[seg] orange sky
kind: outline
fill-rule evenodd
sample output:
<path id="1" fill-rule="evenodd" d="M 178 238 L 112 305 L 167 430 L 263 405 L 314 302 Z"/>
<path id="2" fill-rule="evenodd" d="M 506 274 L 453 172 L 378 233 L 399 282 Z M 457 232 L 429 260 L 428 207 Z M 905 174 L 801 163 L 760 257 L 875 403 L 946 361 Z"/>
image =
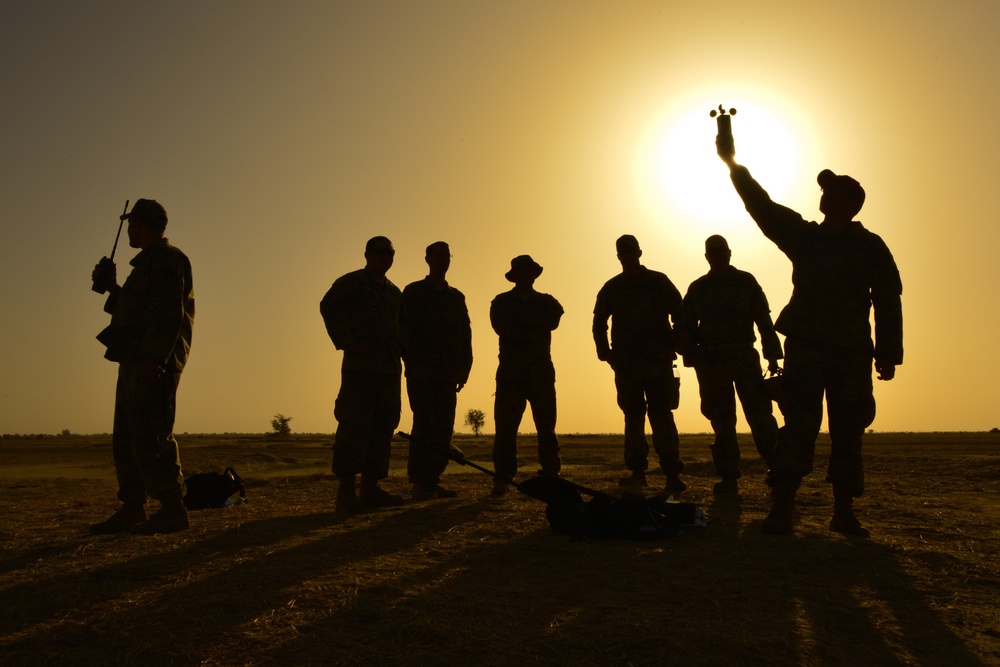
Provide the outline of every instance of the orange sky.
<path id="1" fill-rule="evenodd" d="M 625 232 L 640 238 L 646 266 L 665 272 L 682 291 L 706 270 L 701 243 L 713 232 L 729 237 L 735 265 L 758 276 L 776 315 L 790 294 L 790 265 L 734 201 L 724 165 L 697 166 L 714 148 L 713 106 L 734 106 L 739 157 L 779 201 L 814 219 L 819 215 L 815 176 L 822 168 L 852 174 L 869 194 L 859 220 L 887 240 L 904 279 L 905 362 L 892 383 L 877 383 L 877 430 L 985 430 L 999 425 L 992 384 L 1000 368 L 996 344 L 997 225 L 987 182 L 1000 141 L 991 113 L 997 106 L 998 6 L 991 2 L 840 2 L 833 11 L 780 1 L 701 3 L 677 10 L 662 2 L 454 2 L 15 3 L 4 7 L 0 30 L 3 84 L 0 217 L 4 369 L 0 377 L 0 433 L 108 432 L 111 428 L 115 371 L 93 337 L 108 320 L 89 285 L 93 263 L 110 251 L 124 199 L 156 198 L 170 213 L 168 235 L 193 261 L 198 309 L 192 357 L 180 388 L 177 432 L 263 432 L 277 411 L 291 416 L 294 432 L 331 432 L 341 357 L 326 337 L 317 303 L 336 276 L 361 267 L 365 239 L 381 233 L 394 240 L 398 258 L 388 277 L 401 287 L 424 276 L 423 249 L 434 240 L 450 241 L 454 257 L 450 281 L 466 294 L 473 323 L 475 364 L 458 409 L 483 408 L 490 432 L 497 345 L 487 312 L 513 256 L 528 252 L 546 268 L 535 287 L 558 298 L 567 312 L 553 338 L 561 432 L 621 432 L 611 370 L 596 360 L 589 328 L 599 286 L 618 271 L 613 239 Z M 684 369 L 678 423 L 683 432 L 705 431 L 693 372 Z M 678 194 L 658 174 L 678 167 L 694 180 Z M 122 242 L 117 258 L 122 275 L 133 252 Z M 403 429 L 411 423 L 404 396 Z"/>

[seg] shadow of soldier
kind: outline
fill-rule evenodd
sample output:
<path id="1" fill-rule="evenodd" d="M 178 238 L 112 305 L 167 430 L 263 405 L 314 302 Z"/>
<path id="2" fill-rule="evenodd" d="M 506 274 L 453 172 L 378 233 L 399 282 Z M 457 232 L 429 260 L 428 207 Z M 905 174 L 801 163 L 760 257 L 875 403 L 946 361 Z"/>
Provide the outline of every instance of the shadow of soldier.
<path id="1" fill-rule="evenodd" d="M 793 639 L 797 654 L 807 656 L 817 664 L 840 665 L 862 660 L 871 665 L 924 664 L 947 664 L 978 665 L 984 664 L 947 625 L 933 603 L 934 591 L 919 590 L 914 579 L 901 564 L 890 547 L 866 540 L 850 540 L 832 534 L 794 540 L 786 549 L 807 545 L 801 567 L 779 573 L 779 583 L 787 590 L 788 637 Z"/>
<path id="2" fill-rule="evenodd" d="M 659 541 L 573 540 L 550 533 L 542 504 L 515 492 L 500 500 L 463 498 L 345 516 L 313 511 L 305 485 L 302 505 L 270 508 L 283 515 L 242 521 L 239 509 L 205 516 L 203 530 L 164 538 L 67 538 L 78 550 L 62 572 L 59 557 L 10 577 L 0 622 L 0 652 L 14 664 L 94 664 L 113 652 L 121 662 L 263 664 L 517 664 L 815 664 L 984 664 L 948 626 L 937 603 L 939 592 L 917 582 L 891 546 L 847 539 L 810 524 L 787 536 L 763 535 L 758 524 L 766 505 L 759 488 L 748 485 L 746 497 L 713 497 L 709 527 Z M 454 476 L 463 490 L 482 484 L 479 475 Z M 236 522 L 223 532 L 207 532 L 226 522 Z M 264 512 L 265 502 L 248 507 Z"/>
<path id="3" fill-rule="evenodd" d="M 177 544 L 167 551 L 77 573 L 51 577 L 8 588 L 4 594 L 6 602 L 19 610 L 0 625 L 0 635 L 10 639 L 1 643 L 4 655 L 89 664 L 101 663 L 111 651 L 125 661 L 138 660 L 151 664 L 186 662 L 194 655 L 212 656 L 235 628 L 274 614 L 274 609 L 295 600 L 299 590 L 310 591 L 309 580 L 350 570 L 352 563 L 406 550 L 413 546 L 413 532 L 403 529 L 417 522 L 433 533 L 476 520 L 477 506 L 438 503 L 368 514 L 366 527 L 357 529 L 344 517 L 332 513 L 270 518 L 242 523 L 236 529 Z M 39 656 L 39 646 L 45 646 L 45 656 Z"/>
<path id="4" fill-rule="evenodd" d="M 261 647 L 260 664 L 304 663 L 325 658 L 340 664 L 368 664 L 400 660 L 407 664 L 584 664 L 665 664 L 706 665 L 813 664 L 818 665 L 983 664 L 950 629 L 887 547 L 867 542 L 853 543 L 835 535 L 785 539 L 760 534 L 756 523 L 720 532 L 712 526 L 681 537 L 646 543 L 612 540 L 573 540 L 551 534 L 541 521 L 534 520 L 535 530 L 498 541 L 485 538 L 481 546 L 464 550 L 413 553 L 419 565 L 358 584 L 350 599 L 314 611 L 308 618 L 309 631 L 277 645 Z"/>

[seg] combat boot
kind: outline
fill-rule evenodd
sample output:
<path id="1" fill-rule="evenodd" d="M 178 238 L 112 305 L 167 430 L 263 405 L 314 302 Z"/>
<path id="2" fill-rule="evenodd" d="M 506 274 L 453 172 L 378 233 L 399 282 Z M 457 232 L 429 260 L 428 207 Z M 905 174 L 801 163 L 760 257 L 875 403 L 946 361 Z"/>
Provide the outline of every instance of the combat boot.
<path id="1" fill-rule="evenodd" d="M 635 470 L 629 476 L 621 478 L 619 481 L 619 487 L 627 488 L 639 491 L 648 484 L 645 472 L 641 471 Z"/>
<path id="2" fill-rule="evenodd" d="M 458 492 L 452 489 L 447 489 L 442 487 L 438 484 L 434 484 L 434 490 L 436 494 L 438 499 L 449 499 L 458 497 Z"/>
<path id="3" fill-rule="evenodd" d="M 736 477 L 723 477 L 721 481 L 713 485 L 713 493 L 718 494 L 728 494 L 730 495 L 739 493 L 738 480 Z"/>
<path id="4" fill-rule="evenodd" d="M 795 495 L 798 487 L 781 486 L 772 488 L 771 493 L 772 505 L 769 513 L 762 523 L 761 527 L 763 532 L 775 534 L 783 534 L 792 530 Z"/>
<path id="5" fill-rule="evenodd" d="M 457 498 L 459 494 L 454 490 L 445 488 L 436 482 L 414 482 L 411 488 L 411 498 L 416 501 L 422 501 L 436 499 L 448 499 Z"/>
<path id="6" fill-rule="evenodd" d="M 129 528 L 129 533 L 140 535 L 171 534 L 190 528 L 189 516 L 181 498 L 161 504 L 161 508 L 146 521 L 136 524 Z"/>
<path id="7" fill-rule="evenodd" d="M 687 489 L 686 483 L 682 481 L 677 473 L 666 473 L 666 479 L 662 495 L 670 495 L 680 493 Z"/>
<path id="8" fill-rule="evenodd" d="M 362 474 L 358 497 L 363 506 L 369 508 L 379 508 L 397 506 L 402 505 L 404 501 L 402 497 L 398 495 L 392 494 L 379 487 L 376 478 Z"/>
<path id="9" fill-rule="evenodd" d="M 411 487 L 410 494 L 412 500 L 419 502 L 436 499 L 439 497 L 434 485 L 423 482 L 414 482 Z"/>
<path id="10" fill-rule="evenodd" d="M 870 532 L 862 526 L 853 511 L 853 494 L 834 487 L 834 509 L 832 518 L 829 525 L 830 530 L 847 535 L 865 538 L 869 538 Z"/>
<path id="11" fill-rule="evenodd" d="M 144 503 L 136 502 L 126 502 L 114 513 L 104 521 L 90 526 L 90 533 L 95 535 L 120 533 L 127 532 L 131 526 L 147 521 L 147 516 Z"/>
<path id="12" fill-rule="evenodd" d="M 351 475 L 339 478 L 335 508 L 335 512 L 339 513 L 356 511 L 362 508 L 362 504 L 357 496 L 355 488 L 356 484 L 356 475 Z"/>

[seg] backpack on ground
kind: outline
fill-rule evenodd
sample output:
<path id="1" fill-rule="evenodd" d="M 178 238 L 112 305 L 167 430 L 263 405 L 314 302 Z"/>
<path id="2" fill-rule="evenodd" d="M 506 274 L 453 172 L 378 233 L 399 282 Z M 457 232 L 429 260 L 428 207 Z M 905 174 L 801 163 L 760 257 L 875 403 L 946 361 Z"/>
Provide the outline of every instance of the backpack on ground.
<path id="1" fill-rule="evenodd" d="M 229 467 L 223 472 L 209 472 L 194 474 L 185 479 L 186 492 L 184 498 L 184 504 L 187 509 L 192 510 L 226 507 L 234 503 L 233 495 L 240 494 L 234 504 L 246 504 L 245 488 L 242 479 L 233 468 Z"/>
<path id="2" fill-rule="evenodd" d="M 621 498 L 587 489 L 562 478 L 542 475 L 518 483 L 518 489 L 530 496 L 547 503 L 546 516 L 553 533 L 579 538 L 651 540 L 661 536 L 673 536 L 682 534 L 693 527 L 706 525 L 707 519 L 702 509 L 691 503 L 676 502 L 660 496 L 646 497 L 641 494 L 623 493 Z M 585 501 L 581 489 L 593 497 Z"/>

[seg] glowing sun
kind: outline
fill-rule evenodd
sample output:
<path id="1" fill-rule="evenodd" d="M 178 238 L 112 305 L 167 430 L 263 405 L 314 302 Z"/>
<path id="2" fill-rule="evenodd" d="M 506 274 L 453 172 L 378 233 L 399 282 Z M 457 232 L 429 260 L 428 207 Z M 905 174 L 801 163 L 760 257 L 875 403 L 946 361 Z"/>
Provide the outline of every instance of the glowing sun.
<path id="1" fill-rule="evenodd" d="M 739 95 L 727 100 L 717 100 L 702 93 L 699 99 L 690 96 L 665 108 L 648 126 L 641 139 L 637 156 L 635 180 L 644 213 L 669 229 L 669 235 L 687 240 L 692 236 L 702 239 L 709 233 L 734 234 L 759 234 L 752 224 L 747 226 L 748 216 L 729 179 L 728 169 L 715 153 L 716 121 L 709 114 L 721 102 L 727 110 L 734 106 L 737 111 L 731 121 L 735 140 L 737 161 L 746 165 L 775 201 L 781 202 L 796 180 L 801 180 L 803 155 L 810 142 L 809 132 L 797 119 L 794 110 L 775 111 L 781 104 L 764 105 L 758 96 Z"/>

